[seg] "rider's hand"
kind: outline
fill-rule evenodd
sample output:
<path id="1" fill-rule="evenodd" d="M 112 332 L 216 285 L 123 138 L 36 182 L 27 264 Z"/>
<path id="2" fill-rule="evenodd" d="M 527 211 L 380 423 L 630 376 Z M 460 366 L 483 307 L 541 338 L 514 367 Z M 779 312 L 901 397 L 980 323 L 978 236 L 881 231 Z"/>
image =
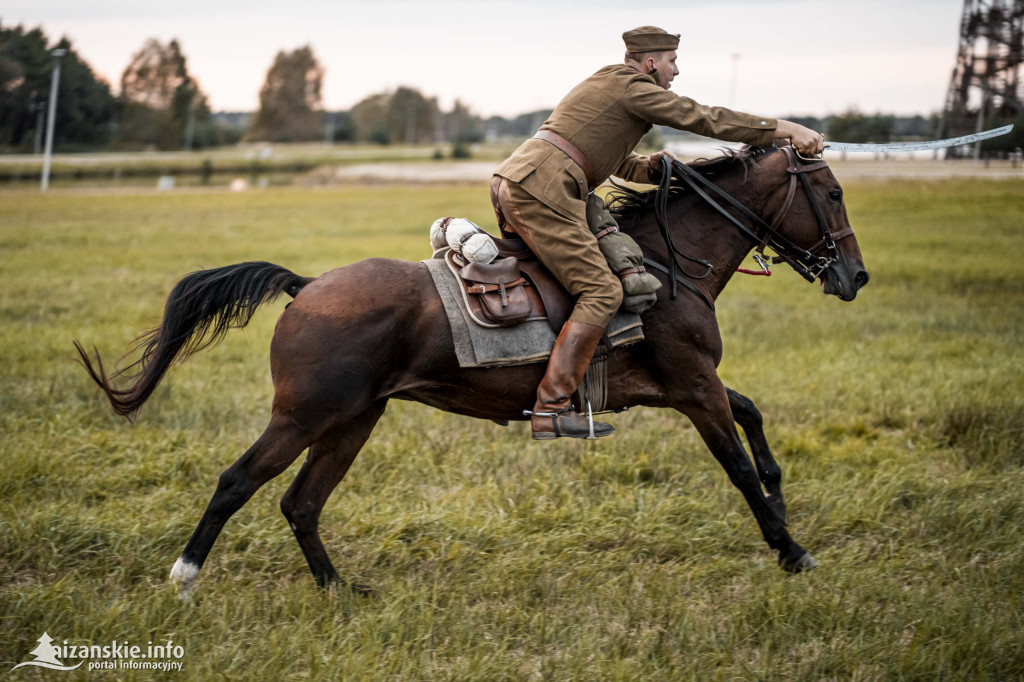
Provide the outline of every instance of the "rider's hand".
<path id="1" fill-rule="evenodd" d="M 790 139 L 793 147 L 802 154 L 808 156 L 822 153 L 824 148 L 824 139 L 822 135 L 804 126 L 789 121 L 779 120 L 776 132 L 776 137 Z"/>
<path id="2" fill-rule="evenodd" d="M 677 158 L 670 152 L 666 150 L 663 150 L 651 155 L 648 159 L 648 166 L 649 176 L 652 180 L 661 177 L 662 167 L 662 158 L 667 157 L 673 161 Z"/>

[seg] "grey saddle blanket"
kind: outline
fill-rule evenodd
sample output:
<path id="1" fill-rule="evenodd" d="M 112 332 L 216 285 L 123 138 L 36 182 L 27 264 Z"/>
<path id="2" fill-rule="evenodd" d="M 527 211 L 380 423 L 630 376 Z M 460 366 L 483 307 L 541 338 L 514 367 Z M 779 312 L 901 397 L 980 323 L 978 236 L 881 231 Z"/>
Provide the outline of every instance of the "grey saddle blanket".
<path id="1" fill-rule="evenodd" d="M 442 301 L 450 327 L 460 368 L 511 366 L 546 361 L 557 338 L 546 319 L 531 320 L 512 327 L 492 329 L 483 327 L 474 322 L 467 311 L 460 284 L 442 257 L 421 261 L 428 269 Z M 640 315 L 620 311 L 608 326 L 606 333 L 613 347 L 622 347 L 644 339 Z"/>

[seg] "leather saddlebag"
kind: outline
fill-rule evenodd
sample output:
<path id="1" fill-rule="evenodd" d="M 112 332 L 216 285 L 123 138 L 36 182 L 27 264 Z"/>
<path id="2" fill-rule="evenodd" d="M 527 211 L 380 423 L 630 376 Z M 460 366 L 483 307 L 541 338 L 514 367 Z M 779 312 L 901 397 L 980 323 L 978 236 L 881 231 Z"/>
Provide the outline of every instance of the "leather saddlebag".
<path id="1" fill-rule="evenodd" d="M 525 291 L 528 281 L 521 275 L 517 258 L 506 257 L 487 264 L 471 263 L 462 267 L 459 271 L 472 307 L 478 310 L 486 320 L 501 326 L 514 326 L 527 320 L 533 312 L 533 307 Z"/>

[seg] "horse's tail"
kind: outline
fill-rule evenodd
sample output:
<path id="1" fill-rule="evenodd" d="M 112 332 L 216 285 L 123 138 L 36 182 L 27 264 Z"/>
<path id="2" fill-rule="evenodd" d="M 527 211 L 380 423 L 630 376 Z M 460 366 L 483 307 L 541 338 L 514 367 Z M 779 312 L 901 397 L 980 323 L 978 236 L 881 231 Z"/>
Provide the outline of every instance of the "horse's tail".
<path id="1" fill-rule="evenodd" d="M 78 342 L 74 342 L 82 364 L 93 380 L 105 393 L 116 413 L 133 421 L 141 407 L 151 395 L 170 366 L 220 341 L 229 329 L 245 327 L 259 306 L 285 293 L 293 297 L 313 279 L 297 275 L 282 267 L 268 262 L 247 262 L 188 274 L 177 283 L 167 299 L 161 325 L 137 337 L 125 357 L 142 347 L 143 351 L 139 359 L 107 376 L 97 350 L 95 367 L 84 349 Z M 113 383 L 120 377 L 128 377 L 132 382 L 125 388 L 116 388 Z"/>

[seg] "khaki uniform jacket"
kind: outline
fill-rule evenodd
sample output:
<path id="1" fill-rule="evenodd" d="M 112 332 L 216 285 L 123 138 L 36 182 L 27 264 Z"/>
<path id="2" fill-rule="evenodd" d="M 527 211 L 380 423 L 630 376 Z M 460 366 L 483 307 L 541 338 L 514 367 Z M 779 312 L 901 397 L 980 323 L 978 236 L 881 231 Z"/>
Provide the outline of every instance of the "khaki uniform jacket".
<path id="1" fill-rule="evenodd" d="M 556 132 L 577 147 L 593 168 L 596 182 L 602 182 L 612 175 L 634 182 L 648 183 L 647 158 L 632 151 L 655 123 L 723 140 L 764 146 L 771 145 L 777 125 L 776 119 L 757 117 L 723 108 L 702 105 L 689 98 L 677 96 L 657 85 L 655 78 L 623 64 L 604 67 L 574 88 L 556 107 L 541 129 Z M 585 223 L 587 180 L 581 168 L 560 150 L 544 140 L 530 139 L 524 143 L 493 173 L 518 184 L 531 195 L 550 207 Z"/>

